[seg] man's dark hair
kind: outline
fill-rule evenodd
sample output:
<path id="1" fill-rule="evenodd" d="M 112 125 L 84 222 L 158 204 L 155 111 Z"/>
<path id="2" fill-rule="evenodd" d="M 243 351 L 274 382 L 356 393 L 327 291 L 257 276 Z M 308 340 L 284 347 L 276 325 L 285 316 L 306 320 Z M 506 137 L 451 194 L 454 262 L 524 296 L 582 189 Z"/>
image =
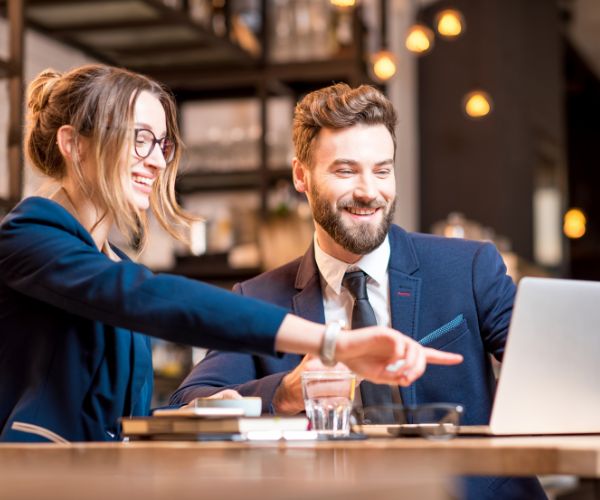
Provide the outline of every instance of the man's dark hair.
<path id="1" fill-rule="evenodd" d="M 391 134 L 394 144 L 394 150 L 396 145 L 395 130 L 397 119 L 395 110 L 387 97 L 373 86 L 363 85 L 353 88 L 343 82 L 308 93 L 296 106 L 293 123 L 293 139 L 296 157 L 305 165 L 312 166 L 312 156 L 315 139 L 322 128 L 341 129 L 358 124 L 375 125 L 384 125 Z"/>

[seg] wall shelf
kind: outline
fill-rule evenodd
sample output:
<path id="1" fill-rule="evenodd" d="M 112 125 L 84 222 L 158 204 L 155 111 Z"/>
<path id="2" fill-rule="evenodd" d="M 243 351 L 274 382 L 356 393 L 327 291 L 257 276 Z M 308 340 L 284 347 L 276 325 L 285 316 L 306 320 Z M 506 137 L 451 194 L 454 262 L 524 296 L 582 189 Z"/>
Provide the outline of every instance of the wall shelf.
<path id="1" fill-rule="evenodd" d="M 168 6 L 159 0 L 98 0 L 87 2 L 72 0 L 28 0 L 25 9 L 25 18 L 27 25 L 57 40 L 81 50 L 102 62 L 127 68 L 143 73 L 153 75 L 154 70 L 167 66 L 196 68 L 217 63 L 241 67 L 254 64 L 256 58 L 225 37 L 219 37 L 193 20 L 185 10 Z M 168 85 L 171 83 L 168 78 L 161 80 Z M 0 6 L 7 1 L 2 0 Z"/>
<path id="2" fill-rule="evenodd" d="M 260 127 L 267 130 L 266 101 L 270 96 L 287 95 L 294 100 L 309 91 L 341 80 L 355 85 L 369 81 L 363 44 L 364 31 L 359 8 L 354 9 L 352 19 L 353 40 L 326 59 L 270 63 L 268 55 L 269 45 L 275 43 L 269 39 L 270 1 L 260 0 L 260 12 L 262 29 L 257 44 L 261 53 L 250 53 L 232 41 L 228 31 L 224 36 L 218 36 L 202 24 L 194 20 L 186 9 L 187 1 L 180 2 L 181 7 L 173 8 L 158 0 L 97 0 L 86 2 L 75 0 L 28 0 L 23 7 L 24 20 L 27 25 L 48 36 L 78 49 L 102 62 L 127 68 L 149 75 L 166 84 L 174 93 L 179 102 L 202 99 L 216 99 L 240 97 L 257 97 L 261 102 Z M 266 209 L 266 190 L 272 182 L 272 176 L 264 166 L 251 173 L 233 171 L 227 174 L 212 175 L 187 174 L 180 184 L 182 191 L 255 188 L 261 192 L 262 206 Z M 261 147 L 261 163 L 266 166 L 268 155 L 265 147 Z M 15 0 L 0 0 L 0 10 L 10 2 Z M 0 73 L 9 67 L 0 65 Z M 264 132 L 260 142 L 267 141 Z M 225 11 L 231 7 L 225 2 Z"/>
<path id="3" fill-rule="evenodd" d="M 248 89 L 242 96 L 256 95 L 256 86 L 266 81 L 270 92 L 274 95 L 279 95 L 283 93 L 296 94 L 295 89 L 309 88 L 313 89 L 330 84 L 336 81 L 345 81 L 353 84 L 368 83 L 373 83 L 368 76 L 365 66 L 350 55 L 342 54 L 323 60 L 282 63 L 273 63 L 263 67 L 233 67 L 221 65 L 210 66 L 200 73 L 192 68 L 181 67 L 176 65 L 154 71 L 152 75 L 160 81 L 168 82 L 170 87 L 176 90 L 178 95 L 186 96 L 192 90 L 190 97 L 202 97 L 203 92 L 213 92 L 209 97 L 213 97 L 215 91 L 227 91 L 227 89 Z M 240 95 L 235 90 L 233 95 Z M 278 87 L 273 89 L 274 84 Z"/>
<path id="4" fill-rule="evenodd" d="M 262 269 L 256 267 L 250 268 L 233 268 L 229 266 L 227 254 L 207 254 L 199 256 L 181 256 L 177 257 L 175 266 L 167 272 L 177 274 L 204 281 L 208 281 L 214 284 L 229 289 L 236 283 L 249 279 L 260 273 Z"/>
<path id="5" fill-rule="evenodd" d="M 224 36 L 218 36 L 204 24 L 194 20 L 186 8 L 187 0 L 180 1 L 181 8 L 170 7 L 160 0 L 36 0 L 20 0 L 24 24 L 47 36 L 79 50 L 101 62 L 126 68 L 146 74 L 162 82 L 171 89 L 179 103 L 196 100 L 253 97 L 259 102 L 257 125 L 262 132 L 258 140 L 258 166 L 252 171 L 235 169 L 225 172 L 182 172 L 176 185 L 180 195 L 204 192 L 251 190 L 259 195 L 262 215 L 267 216 L 269 191 L 282 179 L 291 180 L 291 170 L 288 164 L 272 170 L 268 167 L 271 156 L 267 142 L 269 124 L 267 102 L 271 97 L 288 96 L 292 103 L 307 92 L 340 81 L 355 85 L 372 82 L 369 77 L 364 42 L 365 29 L 362 22 L 360 6 L 353 9 L 346 18 L 353 33 L 352 41 L 340 42 L 327 59 L 322 59 L 326 54 L 321 50 L 319 55 L 312 58 L 303 52 L 305 59 L 286 62 L 272 62 L 270 56 L 281 58 L 281 51 L 272 54 L 270 47 L 278 48 L 277 41 L 270 39 L 270 26 L 274 21 L 271 0 L 260 0 L 254 12 L 260 19 L 256 50 L 248 51 L 232 41 L 235 37 L 230 36 L 232 23 L 226 19 Z M 0 16 L 4 7 L 18 0 L 0 0 Z M 232 12 L 232 3 L 225 0 L 225 12 Z M 0 72 L 9 69 L 8 65 L 0 65 Z M 300 52 L 296 51 L 289 57 L 299 57 Z"/>
<path id="6" fill-rule="evenodd" d="M 177 182 L 177 189 L 180 194 L 188 194 L 198 192 L 230 190 L 237 190 L 260 189 L 263 177 L 262 172 L 255 170 L 249 171 L 231 170 L 226 172 L 194 172 L 182 173 Z M 292 174 L 290 168 L 281 168 L 276 170 L 270 170 L 267 172 L 268 184 L 271 188 L 278 180 L 291 180 Z"/>
<path id="7" fill-rule="evenodd" d="M 313 88 L 337 81 L 345 81 L 356 84 L 368 81 L 362 41 L 364 30 L 358 16 L 354 16 L 354 43 L 344 47 L 327 59 L 285 63 L 270 63 L 265 54 L 253 54 L 232 41 L 229 35 L 218 36 L 191 17 L 186 9 L 169 7 L 159 0 L 96 0 L 88 2 L 73 0 L 27 0 L 24 9 L 24 17 L 27 25 L 52 38 L 79 49 L 102 62 L 127 68 L 155 77 L 175 91 L 190 92 L 201 98 L 204 91 L 212 95 L 220 89 L 245 89 L 249 95 L 251 90 L 265 83 L 269 92 L 281 93 L 285 88 L 276 82 L 285 83 L 293 89 L 297 83 L 302 88 Z M 257 46 L 265 48 L 269 43 L 264 32 Z M 0 0 L 1 9 L 13 0 Z M 261 9 L 266 9 L 269 2 L 262 0 Z M 268 22 L 268 16 L 264 16 L 263 22 Z"/>

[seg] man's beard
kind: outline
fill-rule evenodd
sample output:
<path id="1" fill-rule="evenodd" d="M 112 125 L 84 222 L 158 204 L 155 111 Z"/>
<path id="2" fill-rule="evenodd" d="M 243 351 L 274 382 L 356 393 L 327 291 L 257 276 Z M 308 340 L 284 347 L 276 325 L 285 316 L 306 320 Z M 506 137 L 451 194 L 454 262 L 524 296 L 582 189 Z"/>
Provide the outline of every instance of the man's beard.
<path id="1" fill-rule="evenodd" d="M 356 255 L 365 255 L 379 247 L 384 240 L 389 230 L 393 217 L 395 205 L 395 199 L 390 203 L 388 212 L 383 217 L 380 223 L 376 225 L 367 222 L 348 226 L 343 221 L 340 211 L 346 208 L 379 208 L 384 210 L 387 205 L 385 201 L 379 198 L 368 203 L 353 200 L 338 203 L 335 209 L 321 196 L 314 185 L 311 188 L 313 218 L 329 235 L 337 243 L 346 250 Z"/>

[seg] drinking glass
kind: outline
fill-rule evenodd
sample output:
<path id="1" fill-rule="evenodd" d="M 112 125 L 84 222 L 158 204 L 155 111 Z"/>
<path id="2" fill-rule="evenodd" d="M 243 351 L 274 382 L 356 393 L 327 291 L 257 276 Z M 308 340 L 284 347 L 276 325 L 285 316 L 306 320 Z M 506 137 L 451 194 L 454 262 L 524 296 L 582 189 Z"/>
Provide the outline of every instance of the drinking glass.
<path id="1" fill-rule="evenodd" d="M 347 436 L 350 432 L 350 419 L 356 384 L 356 375 L 346 371 L 307 371 L 302 374 L 301 378 L 303 395 L 307 417 L 309 418 L 312 430 L 324 435 L 339 436 Z"/>

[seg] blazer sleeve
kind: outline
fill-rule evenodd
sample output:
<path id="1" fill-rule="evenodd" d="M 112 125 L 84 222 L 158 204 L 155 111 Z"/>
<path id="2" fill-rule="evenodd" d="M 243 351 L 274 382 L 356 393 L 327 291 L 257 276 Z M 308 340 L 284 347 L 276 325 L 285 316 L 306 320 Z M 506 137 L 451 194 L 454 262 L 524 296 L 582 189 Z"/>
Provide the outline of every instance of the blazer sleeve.
<path id="1" fill-rule="evenodd" d="M 502 360 L 516 291 L 516 287 L 510 276 L 506 274 L 506 267 L 502 258 L 494 245 L 490 243 L 485 243 L 478 249 L 473 260 L 473 291 L 478 314 L 479 328 L 487 351 L 494 355 L 495 359 Z"/>
<path id="2" fill-rule="evenodd" d="M 170 404 L 174 405 L 188 403 L 198 397 L 207 397 L 226 389 L 234 389 L 243 396 L 262 397 L 262 413 L 274 413 L 272 405 L 273 397 L 283 378 L 289 372 L 288 365 L 295 365 L 297 361 L 290 362 L 291 358 L 296 358 L 297 356 L 286 355 L 280 360 L 266 363 L 257 356 L 245 354 L 221 351 L 209 351 L 204 359 L 197 364 L 171 397 Z M 237 283 L 232 290 L 237 294 L 243 295 L 242 288 Z M 281 370 L 269 371 L 269 368 L 277 364 L 281 364 Z"/>
<path id="3" fill-rule="evenodd" d="M 58 211 L 48 202 L 25 210 L 16 209 L 5 217 L 0 232 L 0 278 L 4 284 L 22 294 L 79 316 L 111 325 L 129 329 L 176 342 L 218 349 L 238 350 L 266 354 L 274 354 L 275 337 L 281 323 L 287 313 L 285 309 L 253 299 L 239 296 L 213 286 L 182 277 L 165 274 L 154 274 L 144 266 L 125 260 L 115 263 L 96 249 L 88 233 L 66 212 L 50 216 L 47 212 Z"/>
<path id="4" fill-rule="evenodd" d="M 234 389 L 243 396 L 262 397 L 262 413 L 273 413 L 271 403 L 276 390 L 287 371 L 275 372 L 267 374 L 257 373 L 256 357 L 244 354 L 218 351 L 209 351 L 204 359 L 194 367 L 190 373 L 171 397 L 169 403 L 174 406 L 188 403 L 198 397 L 207 397 L 226 389 Z"/>

